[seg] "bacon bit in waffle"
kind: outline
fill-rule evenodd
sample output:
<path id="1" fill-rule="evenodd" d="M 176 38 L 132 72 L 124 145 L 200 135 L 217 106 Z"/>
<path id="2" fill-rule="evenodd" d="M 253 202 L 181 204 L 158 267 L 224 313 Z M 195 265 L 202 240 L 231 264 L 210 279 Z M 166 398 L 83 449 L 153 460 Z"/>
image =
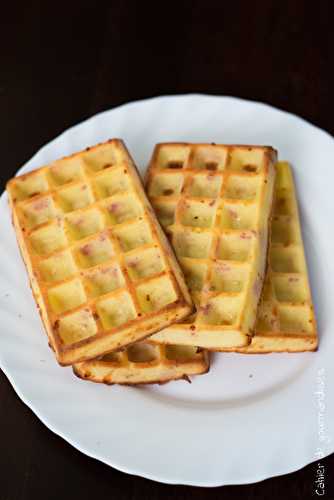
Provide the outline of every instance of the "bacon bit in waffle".
<path id="1" fill-rule="evenodd" d="M 242 232 L 240 235 L 240 238 L 243 239 L 251 239 L 252 237 L 252 235 L 251 234 L 246 232 Z"/>
<path id="2" fill-rule="evenodd" d="M 165 189 L 163 192 L 164 195 L 168 196 L 173 194 L 174 192 L 174 190 L 172 189 Z"/>
<path id="3" fill-rule="evenodd" d="M 94 320 L 97 321 L 99 320 L 99 317 L 97 313 L 95 312 L 94 311 L 93 316 Z"/>
<path id="4" fill-rule="evenodd" d="M 147 294 L 146 297 L 146 301 L 150 302 L 149 301 L 151 300 L 150 295 Z"/>
<path id="5" fill-rule="evenodd" d="M 257 168 L 255 165 L 248 164 L 243 166 L 243 170 L 249 172 L 256 172 Z"/>
<path id="6" fill-rule="evenodd" d="M 205 316 L 209 315 L 210 312 L 212 308 L 212 305 L 209 303 L 208 303 L 204 306 L 200 307 L 200 309 Z"/>
<path id="7" fill-rule="evenodd" d="M 136 257 L 135 259 L 128 262 L 128 266 L 132 268 L 135 268 L 137 266 L 138 262 L 138 258 Z"/>
<path id="8" fill-rule="evenodd" d="M 101 241 L 105 241 L 107 239 L 108 235 L 108 231 L 106 230 L 102 232 L 101 232 L 99 236 L 99 240 Z"/>
<path id="9" fill-rule="evenodd" d="M 195 329 L 196 331 L 196 326 L 195 325 L 191 325 L 190 328 L 190 330 L 194 331 Z"/>
<path id="10" fill-rule="evenodd" d="M 238 213 L 234 210 L 229 208 L 228 211 L 229 214 L 232 218 L 237 219 L 239 218 Z"/>
<path id="11" fill-rule="evenodd" d="M 108 163 L 104 165 L 103 168 L 104 169 L 106 169 L 112 166 L 112 164 L 110 163 Z"/>
<path id="12" fill-rule="evenodd" d="M 211 207 L 215 205 L 216 201 L 214 200 L 213 200 L 209 203 L 209 207 L 210 205 Z"/>
<path id="13" fill-rule="evenodd" d="M 217 268 L 219 272 L 223 273 L 226 272 L 231 271 L 231 267 L 228 264 L 224 263 L 218 263 L 218 264 Z"/>
<path id="14" fill-rule="evenodd" d="M 299 280 L 299 278 L 297 277 L 291 277 L 287 280 L 290 282 L 298 282 Z"/>
<path id="15" fill-rule="evenodd" d="M 117 213 L 118 209 L 119 211 L 120 205 L 120 204 L 115 202 L 113 203 L 109 206 L 108 210 L 113 213 Z"/>
<path id="16" fill-rule="evenodd" d="M 40 192 L 34 192 L 30 194 L 29 197 L 30 198 L 34 197 L 41 194 Z"/>
<path id="17" fill-rule="evenodd" d="M 261 293 L 262 287 L 262 283 L 261 276 L 258 276 L 255 281 L 253 287 L 253 291 L 255 295 L 259 295 Z"/>
<path id="18" fill-rule="evenodd" d="M 49 207 L 49 200 L 48 198 L 44 198 L 35 202 L 33 206 L 34 210 L 39 211 L 43 210 Z"/>
<path id="19" fill-rule="evenodd" d="M 208 283 L 204 285 L 202 289 L 202 293 L 205 294 L 210 292 L 210 286 Z"/>
<path id="20" fill-rule="evenodd" d="M 92 245 L 91 244 L 88 244 L 84 245 L 81 249 L 81 253 L 86 256 L 91 256 L 93 251 Z"/>
<path id="21" fill-rule="evenodd" d="M 102 268 L 101 270 L 100 268 L 100 273 L 103 274 L 107 274 L 111 273 L 114 269 L 108 268 Z"/>
<path id="22" fill-rule="evenodd" d="M 78 219 L 73 222 L 73 225 L 77 226 L 81 226 L 82 225 L 84 221 L 84 217 L 79 217 Z"/>

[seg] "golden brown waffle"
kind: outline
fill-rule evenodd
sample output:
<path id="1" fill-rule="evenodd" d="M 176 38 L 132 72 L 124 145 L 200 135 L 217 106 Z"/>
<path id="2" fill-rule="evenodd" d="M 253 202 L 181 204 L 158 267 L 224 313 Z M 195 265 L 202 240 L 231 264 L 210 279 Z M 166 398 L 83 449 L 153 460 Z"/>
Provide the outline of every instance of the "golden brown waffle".
<path id="1" fill-rule="evenodd" d="M 236 352 L 251 353 L 312 351 L 317 348 L 318 342 L 317 330 L 309 283 L 299 218 L 297 201 L 292 173 L 288 163 L 281 162 L 276 165 L 275 199 L 267 272 L 256 325 L 256 332 L 250 345 Z"/>
<path id="2" fill-rule="evenodd" d="M 9 181 L 7 188 L 13 215 L 13 221 L 20 247 L 29 275 L 33 292 L 50 341 L 60 364 L 66 365 L 93 358 L 139 340 L 188 315 L 192 310 L 191 300 L 180 269 L 147 199 L 134 164 L 122 141 L 116 139 L 85 150 Z"/>
<path id="3" fill-rule="evenodd" d="M 101 358 L 81 363 L 74 365 L 73 369 L 75 374 L 84 379 L 96 382 L 111 384 L 127 384 L 125 385 L 156 383 L 165 383 L 172 380 L 183 379 L 189 380 L 189 376 L 208 372 L 209 368 L 209 360 L 207 352 L 192 346 L 178 346 L 157 344 L 147 340 L 139 342 L 129 347 L 121 352 L 114 352 L 101 357 Z"/>
<path id="4" fill-rule="evenodd" d="M 197 308 L 197 313 L 185 322 L 173 325 L 156 334 L 153 338 L 162 342 L 186 345 L 195 345 L 214 350 L 248 345 L 254 328 L 257 308 L 264 277 L 268 236 L 268 222 L 272 208 L 274 172 L 276 153 L 271 147 L 214 145 L 206 144 L 168 143 L 156 145 L 147 174 L 147 192 L 159 219 L 169 236 L 182 268 L 189 288 Z"/>

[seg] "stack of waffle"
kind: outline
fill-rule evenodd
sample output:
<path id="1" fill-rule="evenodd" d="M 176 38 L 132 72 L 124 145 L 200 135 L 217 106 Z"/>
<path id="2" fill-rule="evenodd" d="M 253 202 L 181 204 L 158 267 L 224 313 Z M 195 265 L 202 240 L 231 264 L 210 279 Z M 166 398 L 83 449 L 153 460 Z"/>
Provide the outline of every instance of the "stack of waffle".
<path id="1" fill-rule="evenodd" d="M 317 333 L 308 278 L 293 180 L 288 163 L 277 163 L 276 152 L 271 147 L 170 143 L 156 145 L 146 177 L 147 198 L 133 161 L 121 140 L 114 139 L 10 180 L 7 187 L 17 239 L 27 268 L 33 292 L 51 345 L 60 365 L 72 365 L 77 376 L 97 382 L 125 384 L 160 383 L 207 372 L 209 368 L 209 351 L 230 351 L 253 353 L 314 350 L 317 346 Z"/>

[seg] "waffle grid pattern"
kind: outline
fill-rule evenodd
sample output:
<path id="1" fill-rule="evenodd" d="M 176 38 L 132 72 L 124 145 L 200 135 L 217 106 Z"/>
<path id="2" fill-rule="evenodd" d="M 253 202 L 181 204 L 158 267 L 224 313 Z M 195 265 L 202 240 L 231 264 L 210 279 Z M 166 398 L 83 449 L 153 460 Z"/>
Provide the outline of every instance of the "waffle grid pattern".
<path id="1" fill-rule="evenodd" d="M 156 147 L 147 173 L 147 192 L 158 218 L 168 234 L 185 275 L 186 281 L 197 308 L 197 314 L 183 324 L 175 326 L 179 333 L 183 328 L 185 333 L 189 333 L 189 323 L 198 330 L 240 330 L 245 319 L 249 287 L 255 287 L 255 294 L 259 297 L 262 285 L 266 249 L 267 225 L 271 207 L 270 193 L 273 175 L 273 163 L 276 153 L 270 148 L 263 147 L 192 144 L 161 144 Z M 176 340 L 172 334 L 173 327 L 169 327 L 163 337 L 172 341 Z M 244 330 L 248 330 L 254 326 L 255 316 L 253 311 L 254 318 Z M 249 340 L 245 334 L 242 340 L 243 344 L 248 344 Z M 252 276 L 256 267 L 259 276 Z M 198 336 L 194 335 L 193 341 L 198 342 Z M 162 336 L 158 334 L 157 338 L 162 340 Z M 269 194 L 264 198 L 266 189 Z M 214 347 L 221 347 L 220 342 Z"/>
<path id="2" fill-rule="evenodd" d="M 33 279 L 37 281 L 47 308 L 47 315 L 51 325 L 53 347 L 69 349 L 81 342 L 85 343 L 132 324 L 138 326 L 143 319 L 158 317 L 169 308 L 174 321 L 178 319 L 181 306 L 186 304 L 165 247 L 155 226 L 148 202 L 146 207 L 141 196 L 137 174 L 121 141 L 113 140 L 64 159 L 10 181 L 8 189 L 14 212 L 21 231 L 23 247 L 32 262 Z M 144 328 L 141 337 L 152 333 Z M 124 345 L 120 339 L 114 347 L 120 347 Z M 187 312 L 192 310 L 188 303 Z"/>
<path id="3" fill-rule="evenodd" d="M 313 350 L 317 347 L 317 331 L 311 295 L 298 211 L 298 207 L 292 174 L 289 164 L 281 161 L 276 167 L 275 198 L 269 251 L 268 266 L 264 288 L 260 304 L 255 334 L 250 345 L 240 352 L 251 352 Z"/>
<path id="4" fill-rule="evenodd" d="M 156 344 L 150 341 L 141 341 L 127 348 L 120 352 L 114 352 L 101 357 L 101 358 L 74 365 L 74 373 L 83 379 L 110 384 L 116 383 L 121 384 L 162 383 L 182 378 L 188 380 L 188 376 L 205 373 L 209 370 L 209 361 L 207 352 L 192 346 L 180 346 Z"/>

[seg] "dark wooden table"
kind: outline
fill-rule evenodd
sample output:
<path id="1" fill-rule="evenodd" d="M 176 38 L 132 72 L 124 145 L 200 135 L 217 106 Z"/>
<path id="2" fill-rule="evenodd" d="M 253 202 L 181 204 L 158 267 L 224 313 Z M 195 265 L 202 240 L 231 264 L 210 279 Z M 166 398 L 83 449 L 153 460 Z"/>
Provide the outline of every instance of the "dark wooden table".
<path id="1" fill-rule="evenodd" d="M 333 2 L 279 1 L 180 1 L 176 4 L 155 2 L 156 8 L 152 9 L 151 2 L 133 2 L 120 0 L 105 2 L 9 2 L 1 6 L 0 37 L 0 123 L 1 157 L 0 176 L 2 185 L 40 147 L 68 127 L 98 112 L 129 101 L 156 95 L 195 92 L 231 95 L 263 101 L 298 114 L 332 133 L 334 129 L 331 106 L 334 86 L 333 61 Z M 302 470 L 284 477 L 269 479 L 259 484 L 208 489 L 161 485 L 151 481 L 123 474 L 81 454 L 46 428 L 18 398 L 4 375 L 0 372 L 0 500 L 95 498 L 136 499 L 275 498 L 307 499 L 315 494 L 316 465 L 312 464 Z M 322 461 L 326 468 L 327 486 L 325 498 L 334 498 L 333 482 L 334 460 L 332 456 Z"/>

